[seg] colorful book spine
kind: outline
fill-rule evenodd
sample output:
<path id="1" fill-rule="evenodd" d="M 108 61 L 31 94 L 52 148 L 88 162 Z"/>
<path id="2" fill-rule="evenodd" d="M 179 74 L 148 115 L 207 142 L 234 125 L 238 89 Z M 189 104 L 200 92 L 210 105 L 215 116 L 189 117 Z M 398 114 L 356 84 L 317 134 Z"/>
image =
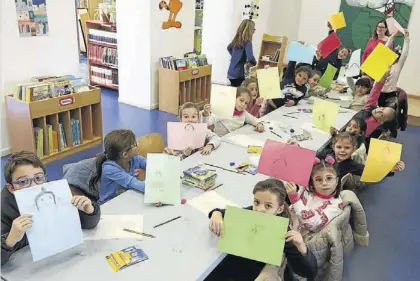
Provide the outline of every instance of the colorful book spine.
<path id="1" fill-rule="evenodd" d="M 53 126 L 48 124 L 47 127 L 48 138 L 49 150 L 49 154 L 52 154 L 53 152 L 53 136 L 52 131 L 53 133 L 52 127 Z"/>
<path id="2" fill-rule="evenodd" d="M 60 136 L 60 140 L 61 146 L 62 148 L 66 148 L 67 147 L 67 143 L 66 138 L 65 131 L 63 126 L 62 123 L 59 123 Z"/>
<path id="3" fill-rule="evenodd" d="M 44 150 L 43 152 L 44 146 L 44 142 L 43 144 L 44 137 L 44 133 L 42 128 L 36 127 L 34 129 L 35 140 L 35 144 L 36 154 L 39 158 L 42 158 L 44 155 Z"/>
<path id="4" fill-rule="evenodd" d="M 56 131 L 52 131 L 52 147 L 53 147 L 52 151 L 53 153 L 57 153 L 59 151 L 58 146 L 58 135 Z"/>

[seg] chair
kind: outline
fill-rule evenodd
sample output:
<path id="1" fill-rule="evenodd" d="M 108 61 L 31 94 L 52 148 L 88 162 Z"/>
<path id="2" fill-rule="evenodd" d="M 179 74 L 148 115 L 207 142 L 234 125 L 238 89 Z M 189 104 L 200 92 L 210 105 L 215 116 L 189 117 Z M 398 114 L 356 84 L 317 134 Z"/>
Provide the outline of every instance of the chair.
<path id="1" fill-rule="evenodd" d="M 140 155 L 146 158 L 148 153 L 162 153 L 165 147 L 164 144 L 162 137 L 159 133 L 154 133 L 152 134 L 146 135 L 137 140 L 139 155 Z M 144 180 L 145 178 L 145 171 L 141 170 L 138 176 L 139 181 L 140 180 Z"/>

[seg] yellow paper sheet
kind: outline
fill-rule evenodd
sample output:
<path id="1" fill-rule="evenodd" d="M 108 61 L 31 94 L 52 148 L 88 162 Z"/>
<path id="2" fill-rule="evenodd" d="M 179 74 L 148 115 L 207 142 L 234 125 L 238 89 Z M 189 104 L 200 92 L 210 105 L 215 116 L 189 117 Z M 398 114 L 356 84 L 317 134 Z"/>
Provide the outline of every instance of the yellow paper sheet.
<path id="1" fill-rule="evenodd" d="M 314 105 L 313 108 L 313 122 L 316 128 L 321 130 L 325 132 L 329 132 L 330 131 L 330 127 L 335 126 L 335 124 L 339 109 L 339 104 L 319 99 L 315 99 Z"/>
<path id="2" fill-rule="evenodd" d="M 361 66 L 361 70 L 367 74 L 371 77 L 376 81 L 380 81 L 388 69 L 395 61 L 398 57 L 398 55 L 388 48 L 381 43 L 379 43 Z"/>
<path id="3" fill-rule="evenodd" d="M 283 98 L 284 96 L 280 88 L 280 81 L 278 69 L 277 67 L 270 67 L 272 68 L 264 69 L 258 69 L 257 71 L 257 75 L 259 91 L 261 97 L 265 99 L 268 99 Z"/>
<path id="4" fill-rule="evenodd" d="M 401 144 L 375 139 L 371 139 L 368 156 L 362 176 L 360 181 L 375 183 L 381 181 L 393 168 L 400 159 L 401 156 L 402 146 Z"/>
<path id="5" fill-rule="evenodd" d="M 346 27 L 346 23 L 343 12 L 340 12 L 333 14 L 329 17 L 329 21 L 332 27 L 332 29 L 337 30 Z"/>

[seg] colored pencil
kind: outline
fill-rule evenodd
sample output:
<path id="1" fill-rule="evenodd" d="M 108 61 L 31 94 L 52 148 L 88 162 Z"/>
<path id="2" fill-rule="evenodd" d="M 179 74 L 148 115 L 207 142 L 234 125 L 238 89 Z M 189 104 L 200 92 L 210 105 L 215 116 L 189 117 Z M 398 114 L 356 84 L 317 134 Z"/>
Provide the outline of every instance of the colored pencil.
<path id="1" fill-rule="evenodd" d="M 282 115 L 285 117 L 296 119 L 300 119 L 299 118 L 292 116 L 286 115 Z"/>
<path id="2" fill-rule="evenodd" d="M 282 138 L 280 135 L 272 131 L 270 131 L 271 133 L 279 137 L 280 138 Z"/>
<path id="3" fill-rule="evenodd" d="M 243 175 L 247 175 L 245 173 L 230 169 L 229 169 L 215 165 L 206 163 L 204 164 L 206 165 L 217 168 L 227 171 Z"/>
<path id="4" fill-rule="evenodd" d="M 182 217 L 180 216 L 174 218 L 159 224 L 154 226 L 153 228 L 156 228 L 166 224 L 173 221 L 178 219 Z"/>
<path id="5" fill-rule="evenodd" d="M 123 231 L 124 231 L 135 234 L 141 235 L 146 237 L 155 238 L 156 238 L 156 237 L 150 234 L 147 234 L 142 232 L 138 232 L 130 229 L 124 228 Z"/>

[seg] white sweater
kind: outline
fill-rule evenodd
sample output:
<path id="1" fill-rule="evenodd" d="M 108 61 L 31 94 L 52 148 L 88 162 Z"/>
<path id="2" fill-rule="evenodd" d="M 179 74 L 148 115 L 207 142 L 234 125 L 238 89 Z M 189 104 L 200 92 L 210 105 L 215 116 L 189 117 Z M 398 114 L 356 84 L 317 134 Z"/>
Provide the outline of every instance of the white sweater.
<path id="1" fill-rule="evenodd" d="M 333 219 L 338 216 L 343 212 L 343 201 L 339 195 L 337 199 L 333 196 L 324 196 L 314 192 L 310 192 L 305 188 L 301 188 L 298 192 L 288 195 L 291 203 L 291 209 L 298 218 L 299 224 L 299 231 L 304 232 L 308 230 L 314 232 L 321 230 L 325 226 Z"/>
<path id="2" fill-rule="evenodd" d="M 206 117 L 202 116 L 202 122 L 211 125 L 215 125 L 215 129 L 214 132 L 221 137 L 244 126 L 244 124 L 249 124 L 255 126 L 259 123 L 258 119 L 246 111 L 244 113 L 238 116 L 236 115 L 229 119 L 222 119 L 213 114 Z"/>
<path id="3" fill-rule="evenodd" d="M 404 44 L 399 60 L 391 66 L 390 73 L 383 87 L 382 92 L 388 93 L 396 91 L 398 89 L 396 89 L 399 77 L 404 65 L 408 55 L 410 40 L 408 37 L 405 37 Z M 394 38 L 392 35 L 388 40 L 386 44 L 387 48 L 388 47 L 393 43 Z"/>

